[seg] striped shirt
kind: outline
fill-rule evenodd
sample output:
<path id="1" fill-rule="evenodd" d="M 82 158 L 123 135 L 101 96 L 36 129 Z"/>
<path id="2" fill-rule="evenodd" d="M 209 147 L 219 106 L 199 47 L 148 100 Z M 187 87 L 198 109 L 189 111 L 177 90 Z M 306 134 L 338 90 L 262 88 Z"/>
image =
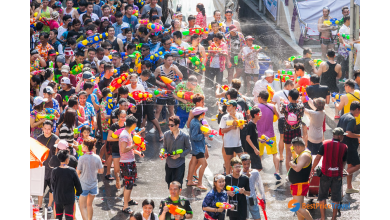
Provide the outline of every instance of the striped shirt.
<path id="1" fill-rule="evenodd" d="M 64 123 L 63 123 L 60 128 L 59 133 L 59 137 L 61 140 L 65 140 L 67 141 L 69 145 L 73 144 L 74 137 L 73 128 L 68 128 L 66 124 Z"/>

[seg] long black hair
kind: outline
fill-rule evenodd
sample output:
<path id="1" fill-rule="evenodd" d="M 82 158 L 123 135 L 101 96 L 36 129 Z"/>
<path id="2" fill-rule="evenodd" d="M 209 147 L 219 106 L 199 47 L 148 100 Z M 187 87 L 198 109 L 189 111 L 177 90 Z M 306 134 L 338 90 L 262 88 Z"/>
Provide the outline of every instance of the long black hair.
<path id="1" fill-rule="evenodd" d="M 154 206 L 154 201 L 149 199 L 145 199 L 142 203 L 142 207 L 146 205 L 151 205 L 153 208 L 154 210 L 155 204 Z M 151 214 L 151 220 L 155 220 L 155 217 L 153 211 Z"/>
<path id="2" fill-rule="evenodd" d="M 69 157 L 69 151 L 67 150 L 60 150 L 57 155 L 58 158 L 60 162 L 65 162 Z"/>
<path id="3" fill-rule="evenodd" d="M 203 16 L 206 16 L 205 12 L 205 8 L 203 4 L 202 3 L 198 3 L 196 6 L 202 13 Z"/>

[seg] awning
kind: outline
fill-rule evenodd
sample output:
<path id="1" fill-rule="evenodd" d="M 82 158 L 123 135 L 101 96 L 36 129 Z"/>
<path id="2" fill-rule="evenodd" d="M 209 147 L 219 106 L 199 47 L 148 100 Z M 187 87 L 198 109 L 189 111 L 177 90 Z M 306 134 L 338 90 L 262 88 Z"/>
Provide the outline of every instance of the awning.
<path id="1" fill-rule="evenodd" d="M 36 140 L 34 138 L 30 137 L 30 169 L 37 168 L 41 166 L 42 166 L 42 164 L 48 157 L 50 150 L 46 147 Z"/>

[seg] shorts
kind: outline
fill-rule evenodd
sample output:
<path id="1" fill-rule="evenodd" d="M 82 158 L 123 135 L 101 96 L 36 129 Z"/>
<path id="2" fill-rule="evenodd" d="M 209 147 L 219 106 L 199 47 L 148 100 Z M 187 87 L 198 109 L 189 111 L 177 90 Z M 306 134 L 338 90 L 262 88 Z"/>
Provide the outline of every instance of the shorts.
<path id="1" fill-rule="evenodd" d="M 322 201 L 328 199 L 329 189 L 331 189 L 331 200 L 334 202 L 341 202 L 342 196 L 342 177 L 329 177 L 323 174 L 320 178 L 318 201 Z"/>
<path id="2" fill-rule="evenodd" d="M 108 132 L 103 132 L 103 137 L 102 135 L 103 140 L 107 140 Z"/>
<path id="3" fill-rule="evenodd" d="M 321 38 L 320 41 L 320 43 L 324 45 L 328 45 L 333 44 L 334 40 L 332 38 L 328 39 Z"/>
<path id="4" fill-rule="evenodd" d="M 264 147 L 266 148 L 268 156 L 269 155 L 277 154 L 278 152 L 276 141 L 276 137 L 274 137 L 276 136 L 272 137 L 269 139 L 275 142 L 271 145 L 273 146 L 267 145 L 269 144 L 259 142 L 259 147 L 260 155 L 261 157 L 264 153 Z"/>
<path id="5" fill-rule="evenodd" d="M 290 191 L 292 196 L 306 196 L 308 192 L 309 188 L 309 185 L 311 185 L 307 182 L 303 183 L 299 183 L 293 184 L 290 185 Z"/>
<path id="6" fill-rule="evenodd" d="M 347 144 L 348 148 L 347 155 L 347 164 L 351 164 L 353 166 L 360 165 L 360 158 L 357 150 L 358 148 L 358 147 L 351 144 Z"/>
<path id="7" fill-rule="evenodd" d="M 225 151 L 226 155 L 233 155 L 234 152 L 238 154 L 238 153 L 242 153 L 243 152 L 243 148 L 240 146 L 238 147 L 225 147 Z"/>
<path id="8" fill-rule="evenodd" d="M 278 121 L 278 130 L 280 134 L 284 134 L 285 125 L 286 119 L 285 121 L 285 117 L 281 117 L 283 118 L 279 118 Z"/>
<path id="9" fill-rule="evenodd" d="M 249 153 L 251 161 L 251 168 L 256 169 L 262 169 L 262 165 L 261 161 L 260 156 L 255 154 L 256 153 L 251 154 L 253 153 Z"/>
<path id="10" fill-rule="evenodd" d="M 156 104 L 159 105 L 165 105 L 163 106 L 168 105 L 168 106 L 172 105 L 175 105 L 176 103 L 175 104 L 175 99 L 173 98 L 164 98 L 166 99 L 157 98 L 157 100 Z"/>
<path id="11" fill-rule="evenodd" d="M 46 187 L 49 187 L 49 193 L 53 193 L 51 187 L 51 179 L 45 179 L 44 182 L 44 190 L 43 191 L 47 190 L 46 189 Z"/>
<path id="12" fill-rule="evenodd" d="M 144 119 L 146 115 L 147 117 L 147 119 L 150 120 L 150 121 L 155 119 L 154 109 L 155 103 L 153 102 L 146 102 L 144 106 L 143 104 L 143 117 Z"/>
<path id="13" fill-rule="evenodd" d="M 135 161 L 131 162 L 123 162 L 125 163 L 120 162 L 120 168 L 123 180 L 123 184 L 127 190 L 132 190 L 134 185 L 134 182 L 137 176 L 137 170 Z"/>
<path id="14" fill-rule="evenodd" d="M 205 157 L 204 153 L 199 153 L 196 155 L 191 155 L 194 156 L 196 157 L 196 159 L 206 158 Z"/>
<path id="15" fill-rule="evenodd" d="M 115 158 L 120 158 L 120 153 L 117 153 L 113 152 L 112 155 L 113 160 Z"/>
<path id="16" fill-rule="evenodd" d="M 183 110 L 179 105 L 176 112 L 176 117 L 177 115 L 180 119 L 179 129 L 180 128 L 184 128 L 188 120 L 189 115 L 189 111 L 187 114 L 186 110 Z"/>
<path id="17" fill-rule="evenodd" d="M 307 148 L 311 151 L 311 155 L 317 155 L 319 149 L 322 144 L 321 142 L 319 143 L 313 143 L 308 140 L 308 143 Z"/>
<path id="18" fill-rule="evenodd" d="M 82 191 L 81 196 L 85 196 L 84 197 L 88 196 L 88 194 L 95 196 L 97 195 L 99 191 L 97 185 L 96 187 L 90 190 L 87 190 L 83 189 L 83 193 Z"/>
<path id="19" fill-rule="evenodd" d="M 234 61 L 234 57 L 233 55 L 230 59 L 231 65 L 232 66 L 227 68 L 229 69 L 236 68 L 242 68 L 240 69 L 244 68 L 244 65 L 242 59 L 238 59 L 237 66 Z M 228 65 L 228 62 L 225 63 Z"/>
<path id="20" fill-rule="evenodd" d="M 284 132 L 284 143 L 287 144 L 291 144 L 293 138 L 297 137 L 301 137 L 301 128 L 296 128 L 298 129 L 289 130 Z"/>
<path id="21" fill-rule="evenodd" d="M 247 203 L 247 215 L 248 219 L 260 219 L 260 209 L 258 203 L 258 199 L 255 197 L 246 197 Z M 249 198 L 253 198 L 254 200 L 254 205 L 251 206 L 249 200 Z"/>

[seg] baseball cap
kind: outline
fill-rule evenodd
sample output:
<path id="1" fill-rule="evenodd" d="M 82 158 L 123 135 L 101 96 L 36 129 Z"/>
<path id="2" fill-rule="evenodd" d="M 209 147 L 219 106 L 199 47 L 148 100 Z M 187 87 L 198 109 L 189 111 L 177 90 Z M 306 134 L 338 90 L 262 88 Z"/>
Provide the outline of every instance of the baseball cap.
<path id="1" fill-rule="evenodd" d="M 54 50 L 49 50 L 48 53 L 49 56 L 56 56 L 56 51 Z"/>
<path id="2" fill-rule="evenodd" d="M 62 62 L 60 63 L 65 64 L 65 57 L 62 53 L 61 55 L 58 55 L 56 59 L 57 62 Z"/>
<path id="3" fill-rule="evenodd" d="M 34 98 L 34 106 L 40 105 L 42 102 L 45 102 L 49 99 L 45 98 L 41 97 L 42 96 L 38 96 Z"/>
<path id="4" fill-rule="evenodd" d="M 249 36 L 245 37 L 245 40 L 250 40 L 248 39 L 254 40 L 254 37 L 250 36 L 252 35 L 247 35 Z"/>
<path id="5" fill-rule="evenodd" d="M 121 26 L 121 30 L 125 28 L 129 28 L 131 26 L 127 23 L 123 22 Z"/>
<path id="6" fill-rule="evenodd" d="M 54 91 L 52 87 L 48 86 L 43 89 L 43 93 L 52 94 L 54 94 Z"/>
<path id="7" fill-rule="evenodd" d="M 265 71 L 265 77 L 269 77 L 274 75 L 273 74 L 274 71 L 270 69 L 269 69 Z"/>
<path id="8" fill-rule="evenodd" d="M 70 86 L 71 83 L 69 78 L 68 77 L 64 77 L 61 79 L 61 83 L 69 84 Z"/>
<path id="9" fill-rule="evenodd" d="M 89 71 L 85 71 L 83 74 L 83 79 L 94 79 L 95 78 L 91 72 Z"/>
<path id="10" fill-rule="evenodd" d="M 345 135 L 347 134 L 343 132 L 345 131 L 340 127 L 335 127 L 337 128 L 333 129 L 332 133 L 333 131 L 333 135 Z"/>
<path id="11" fill-rule="evenodd" d="M 224 104 L 228 106 L 229 105 L 234 105 L 232 106 L 237 107 L 237 102 L 233 100 L 229 100 L 231 101 L 228 101 Z"/>
<path id="12" fill-rule="evenodd" d="M 65 140 L 61 140 L 57 143 L 59 144 L 54 144 L 54 147 L 59 149 L 60 150 L 67 150 L 69 146 L 68 142 Z"/>
<path id="13" fill-rule="evenodd" d="M 206 107 L 197 107 L 193 109 L 193 115 L 196 116 L 201 114 L 207 111 L 209 109 Z"/>
<path id="14" fill-rule="evenodd" d="M 237 31 L 237 27 L 233 24 L 228 27 L 229 28 L 229 32 L 233 31 Z"/>
<path id="15" fill-rule="evenodd" d="M 70 71 L 70 67 L 66 65 L 63 65 L 61 68 L 61 72 L 69 72 Z"/>

